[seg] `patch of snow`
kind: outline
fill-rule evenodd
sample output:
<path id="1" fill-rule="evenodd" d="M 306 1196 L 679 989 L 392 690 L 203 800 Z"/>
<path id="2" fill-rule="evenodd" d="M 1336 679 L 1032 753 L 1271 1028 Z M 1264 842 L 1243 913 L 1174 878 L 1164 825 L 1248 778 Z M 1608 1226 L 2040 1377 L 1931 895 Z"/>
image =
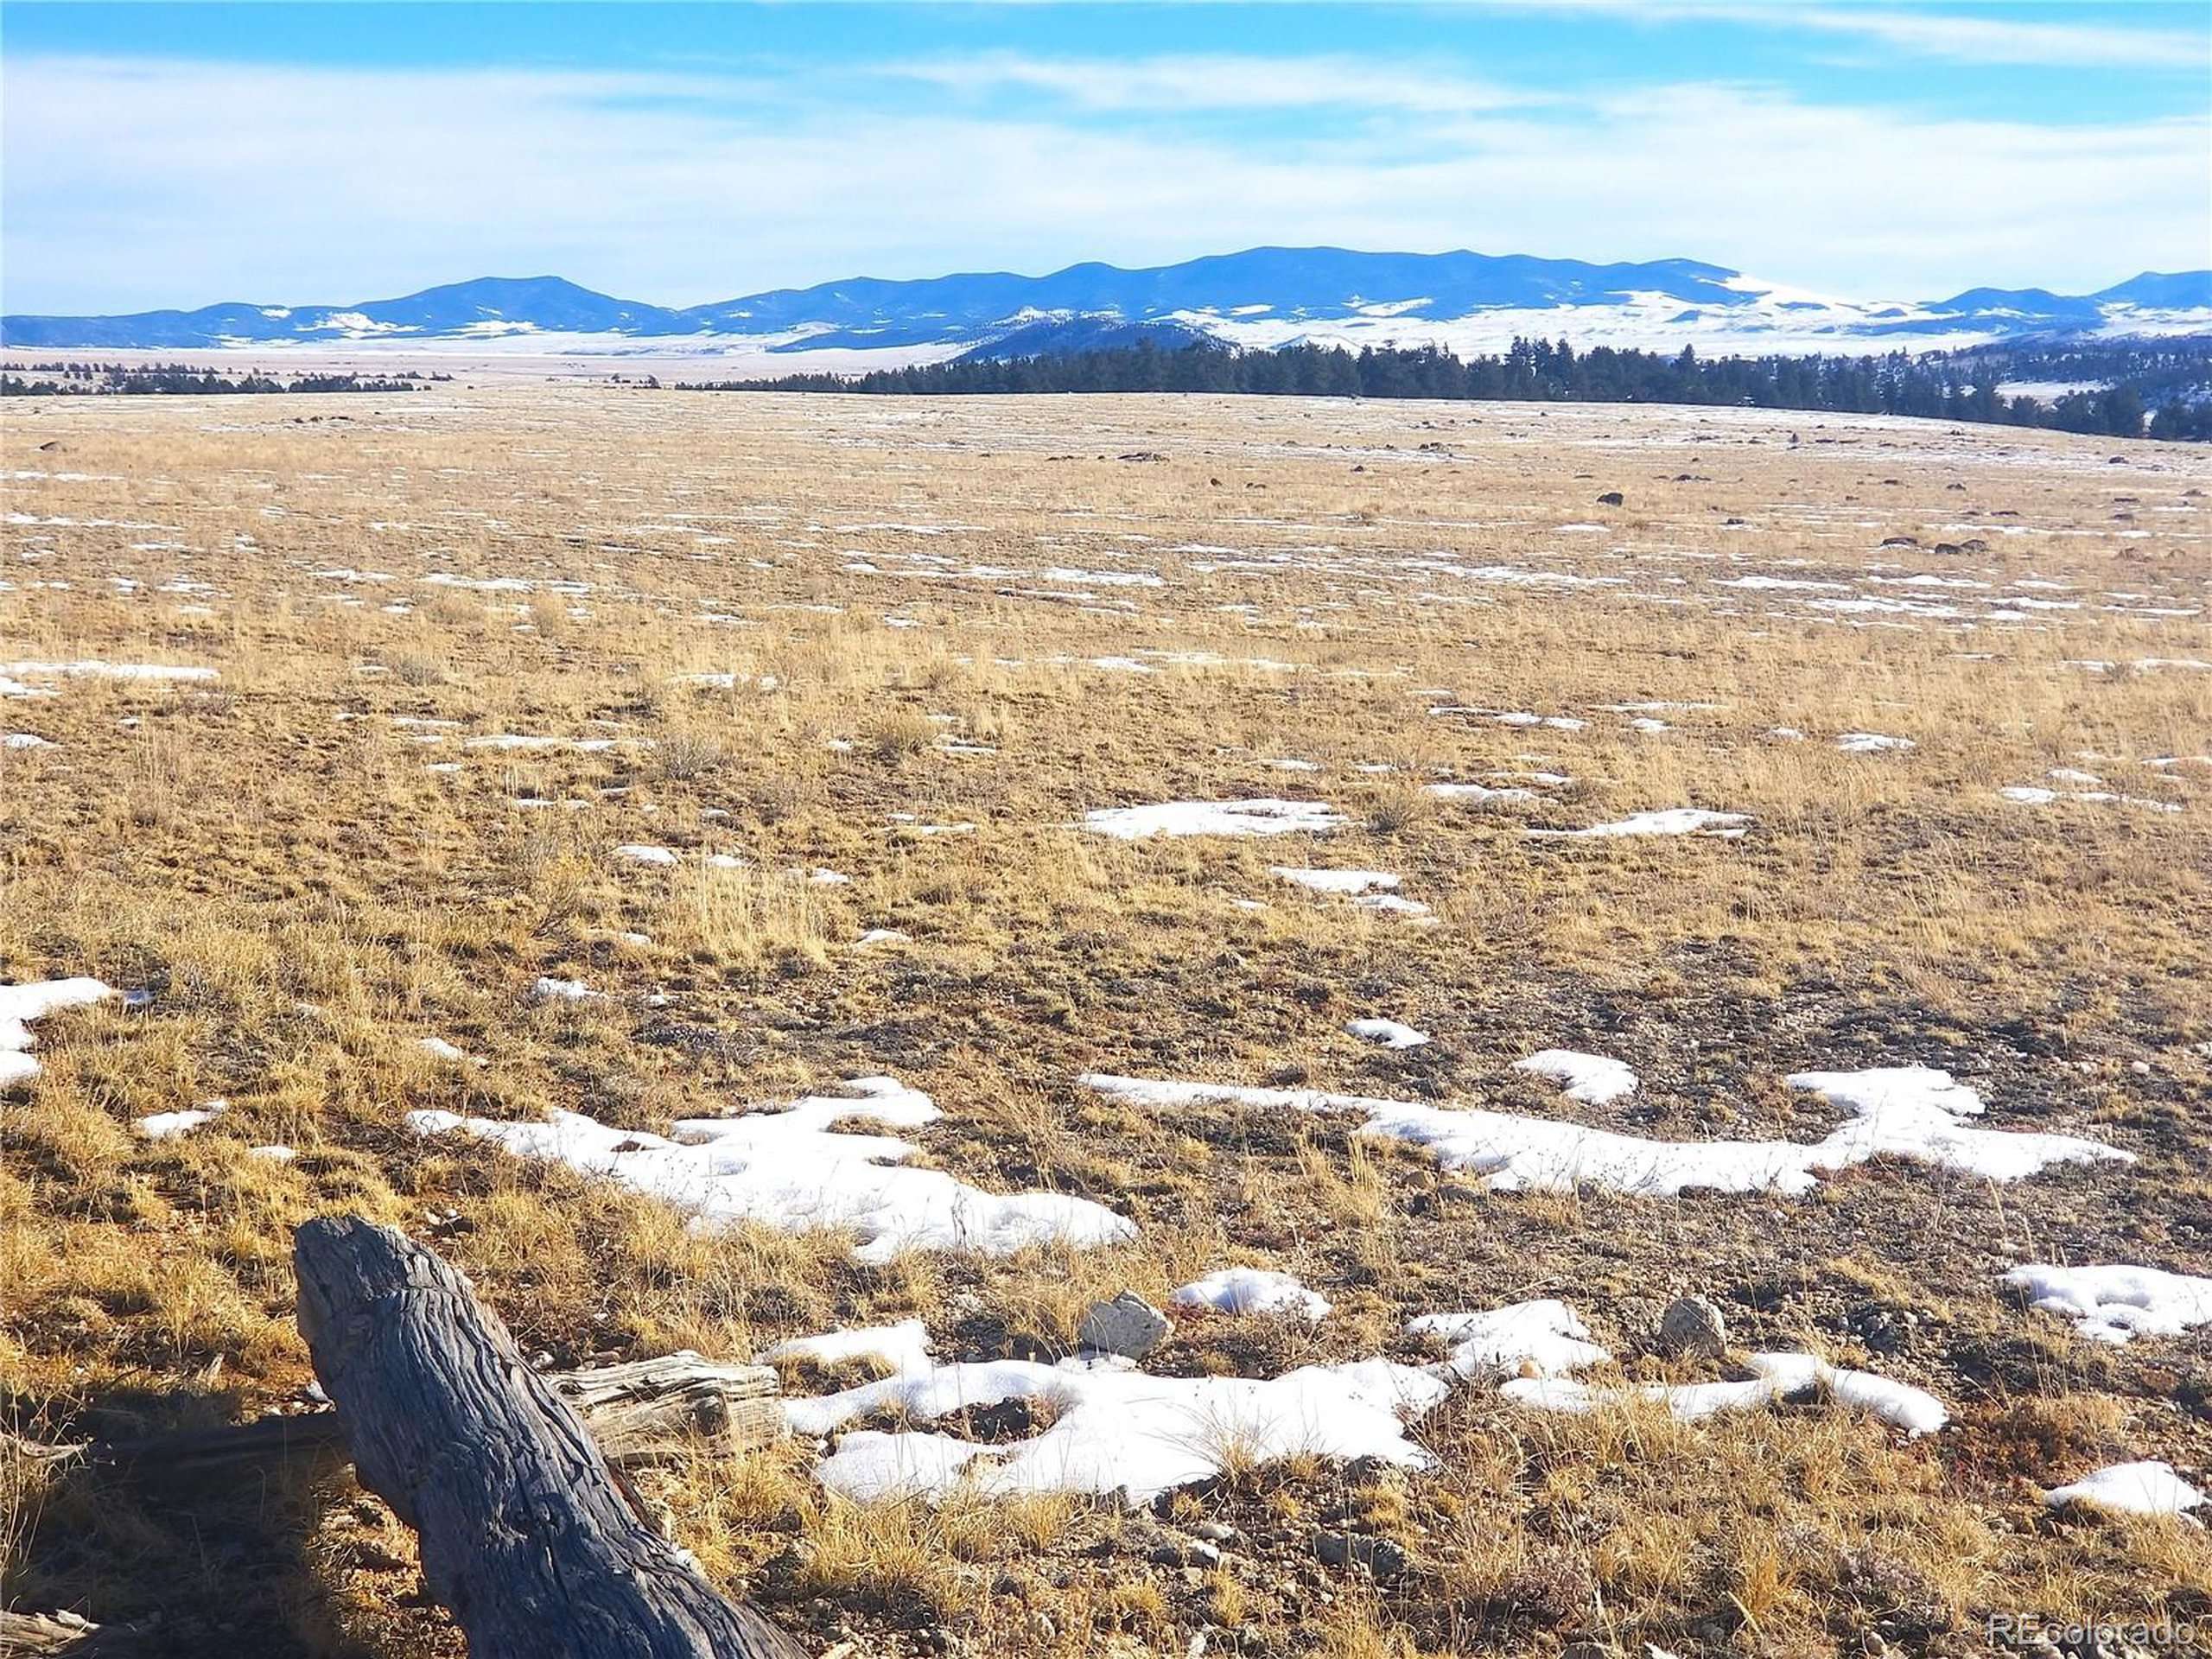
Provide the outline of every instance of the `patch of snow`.
<path id="1" fill-rule="evenodd" d="M 1546 1049 L 1514 1063 L 1515 1069 L 1532 1072 L 1560 1082 L 1567 1098 L 1588 1104 L 1605 1104 L 1634 1092 L 1638 1084 L 1635 1073 L 1625 1064 L 1610 1058 L 1560 1049 Z"/>
<path id="2" fill-rule="evenodd" d="M 458 1129 L 499 1143 L 518 1154 L 563 1162 L 665 1200 L 709 1224 L 752 1221 L 793 1231 L 820 1228 L 849 1229 L 860 1237 L 856 1259 L 878 1264 L 912 1249 L 970 1249 L 996 1255 L 1047 1242 L 1084 1246 L 1119 1242 L 1135 1235 L 1131 1222 L 1089 1200 L 1047 1192 L 994 1195 L 939 1171 L 906 1166 L 917 1147 L 892 1135 L 839 1133 L 834 1126 L 849 1117 L 867 1117 L 906 1128 L 928 1124 L 942 1116 L 931 1097 L 884 1076 L 852 1079 L 846 1096 L 804 1096 L 784 1110 L 722 1119 L 680 1120 L 669 1137 L 616 1129 L 578 1114 L 557 1111 L 541 1122 L 507 1122 L 428 1110 L 410 1114 L 410 1126 L 425 1135 Z"/>
<path id="3" fill-rule="evenodd" d="M 201 1107 L 151 1115 L 134 1121 L 132 1128 L 142 1137 L 152 1141 L 179 1138 L 202 1126 L 226 1109 L 227 1102 L 218 1099 L 206 1102 Z"/>
<path id="4" fill-rule="evenodd" d="M 2044 1502 L 2055 1510 L 2075 1505 L 2139 1515 L 2186 1516 L 2188 1511 L 2212 1502 L 2205 1494 L 2181 1478 L 2170 1463 L 2160 1460 L 2143 1460 L 2100 1468 L 2075 1482 L 2045 1491 Z"/>
<path id="5" fill-rule="evenodd" d="M 1174 1305 L 1211 1307 L 1232 1314 L 1274 1313 L 1318 1320 L 1328 1315 L 1333 1305 L 1289 1274 L 1251 1268 L 1231 1268 L 1217 1271 L 1173 1289 L 1167 1299 Z"/>
<path id="6" fill-rule="evenodd" d="M 613 849 L 613 857 L 632 862 L 657 866 L 674 866 L 679 862 L 679 856 L 673 849 L 656 845 L 632 843 L 619 845 Z"/>
<path id="7" fill-rule="evenodd" d="M 856 1499 L 945 1495 L 964 1484 L 985 1497 L 1053 1491 L 1118 1496 L 1135 1509 L 1167 1491 L 1215 1478 L 1230 1460 L 1266 1462 L 1303 1454 L 1344 1459 L 1368 1457 L 1407 1467 L 1431 1467 L 1433 1457 L 1406 1437 L 1403 1415 L 1424 1413 L 1444 1397 L 1449 1385 L 1416 1369 L 1372 1359 L 1294 1370 L 1277 1378 L 1158 1377 L 1103 1363 L 996 1361 L 938 1366 L 814 1400 L 787 1401 L 786 1415 L 796 1433 L 824 1434 L 855 1419 L 892 1409 L 924 1422 L 971 1407 L 1023 1398 L 1044 1402 L 1058 1413 L 1052 1427 L 1027 1440 L 982 1445 L 925 1432 L 849 1431 L 816 1471 L 824 1485 Z"/>
<path id="8" fill-rule="evenodd" d="M 1440 782 L 1423 785 L 1423 792 L 1435 798 L 1449 800 L 1491 801 L 1529 801 L 1537 798 L 1531 790 L 1516 787 L 1495 787 L 1471 782 Z"/>
<path id="9" fill-rule="evenodd" d="M 1384 1018 L 1363 1018 L 1350 1021 L 1345 1029 L 1350 1034 L 1387 1047 L 1401 1049 L 1425 1046 L 1432 1040 L 1429 1035 L 1408 1025 Z"/>
<path id="10" fill-rule="evenodd" d="M 219 677 L 213 668 L 138 664 L 112 663 L 91 658 L 71 661 L 24 661 L 0 664 L 0 677 L 22 683 L 72 678 L 104 678 L 162 682 L 212 682 Z"/>
<path id="11" fill-rule="evenodd" d="M 1872 733 L 1853 732 L 1840 734 L 1834 746 L 1843 753 L 1859 754 L 1906 751 L 1916 747 L 1912 740 Z"/>
<path id="12" fill-rule="evenodd" d="M 1624 819 L 1573 830 L 1560 830 L 1529 828 L 1523 832 L 1531 836 L 1551 838 L 1604 838 L 1663 836 L 1696 836 L 1726 839 L 1742 838 L 1751 820 L 1750 815 L 1683 807 L 1650 810 L 1634 814 Z"/>
<path id="13" fill-rule="evenodd" d="M 535 981 L 531 989 L 533 997 L 541 1001 L 579 1001 L 601 998 L 604 994 L 593 990 L 582 980 L 541 976 Z"/>
<path id="14" fill-rule="evenodd" d="M 1866 1412 L 1916 1437 L 1942 1428 L 1948 1416 L 1942 1402 L 1926 1391 L 1872 1373 L 1840 1369 L 1807 1353 L 1764 1353 L 1751 1356 L 1746 1363 L 1758 1376 L 1749 1381 L 1605 1387 L 1560 1377 L 1521 1378 L 1503 1382 L 1500 1394 L 1526 1407 L 1578 1414 L 1642 1400 L 1664 1405 L 1678 1420 L 1693 1422 L 1717 1414 L 1767 1407 L 1790 1396 L 1821 1391 L 1840 1406 Z"/>
<path id="15" fill-rule="evenodd" d="M 905 1374 L 927 1370 L 931 1365 L 931 1341 L 925 1321 L 918 1318 L 884 1325 L 848 1328 L 817 1336 L 785 1340 L 765 1350 L 757 1356 L 757 1363 L 771 1364 L 782 1361 L 811 1361 L 827 1368 L 856 1357 L 872 1357 L 887 1363 L 894 1372 Z"/>
<path id="16" fill-rule="evenodd" d="M 26 1081 L 38 1074 L 41 1066 L 29 1052 L 37 1042 L 29 1024 L 58 1010 L 91 1005 L 117 994 L 111 987 L 95 978 L 82 976 L 0 986 L 0 1089 Z"/>
<path id="17" fill-rule="evenodd" d="M 1353 903 L 1363 908 L 1404 915 L 1415 919 L 1429 918 L 1429 906 L 1398 895 L 1395 891 L 1402 880 L 1396 874 L 1370 871 L 1271 867 L 1271 874 L 1317 892 L 1348 898 Z"/>
<path id="18" fill-rule="evenodd" d="M 2212 1323 L 2212 1278 L 2125 1265 L 2065 1266 L 2031 1262 L 2005 1274 L 2002 1282 L 2027 1294 L 2035 1308 L 2073 1319 L 2081 1335 L 2112 1345 L 2124 1344 L 2137 1334 L 2177 1335 L 2193 1325 Z"/>
<path id="19" fill-rule="evenodd" d="M 1085 812 L 1083 824 L 1090 830 L 1129 841 L 1160 835 L 1173 836 L 1248 836 L 1302 833 L 1325 833 L 1340 828 L 1346 820 L 1327 804 L 1269 798 L 1251 798 L 1221 802 L 1181 801 Z"/>
<path id="20" fill-rule="evenodd" d="M 1322 1092 L 1087 1074 L 1079 1080 L 1094 1090 L 1162 1110 L 1220 1102 L 1262 1109 L 1355 1113 L 1367 1119 L 1363 1133 L 1426 1147 L 1446 1170 L 1486 1176 L 1494 1191 L 1572 1191 L 1582 1185 L 1648 1197 L 1675 1197 L 1688 1191 L 1806 1192 L 1816 1177 L 1889 1154 L 2002 1182 L 2023 1179 L 2056 1163 L 2133 1160 L 2133 1154 L 2101 1143 L 2058 1135 L 1978 1129 L 1959 1121 L 1983 1110 L 1979 1096 L 1938 1070 L 1901 1068 L 1869 1072 L 1796 1074 L 1793 1085 L 1819 1090 L 1854 1114 L 1823 1141 L 1808 1144 L 1775 1141 L 1662 1141 L 1548 1118 Z"/>
<path id="21" fill-rule="evenodd" d="M 1483 1312 L 1444 1313 L 1419 1316 L 1405 1326 L 1410 1335 L 1434 1334 L 1450 1345 L 1450 1355 L 1440 1367 L 1462 1379 L 1483 1376 L 1502 1378 L 1522 1375 L 1554 1376 L 1611 1359 L 1608 1351 L 1588 1341 L 1590 1331 L 1563 1301 L 1546 1298 Z"/>

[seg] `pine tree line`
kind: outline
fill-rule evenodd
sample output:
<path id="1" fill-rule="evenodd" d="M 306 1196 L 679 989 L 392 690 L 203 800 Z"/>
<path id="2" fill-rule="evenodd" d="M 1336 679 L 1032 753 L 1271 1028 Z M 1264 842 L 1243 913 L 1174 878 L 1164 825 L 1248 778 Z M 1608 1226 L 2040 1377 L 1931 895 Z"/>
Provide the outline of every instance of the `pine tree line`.
<path id="1" fill-rule="evenodd" d="M 1672 354 L 1601 346 L 1578 353 L 1566 341 L 1516 339 L 1506 353 L 1463 359 L 1432 347 L 1344 349 L 1306 343 L 1270 351 L 1243 351 L 1211 340 L 1165 349 L 1147 340 L 1133 347 L 997 360 L 977 356 L 848 377 L 824 373 L 690 385 L 679 390 L 830 392 L 917 396 L 1104 392 L 1196 392 L 1462 400 L 1616 402 L 1738 406 L 1891 415 L 2030 426 L 2118 436 L 2144 436 L 2147 416 L 2142 391 L 2131 381 L 2069 393 L 2051 404 L 1999 394 L 2000 370 L 1996 359 L 1916 356 L 1700 358 L 1691 346 Z M 2147 421 L 2152 438 L 2212 440 L 2212 403 L 2176 396 Z"/>
<path id="2" fill-rule="evenodd" d="M 409 372 L 396 378 L 363 378 L 349 373 L 311 373 L 284 382 L 255 371 L 231 377 L 177 363 L 138 367 L 111 364 L 58 362 L 32 364 L 27 372 L 40 378 L 0 373 L 0 396 L 101 395 L 216 395 L 300 392 L 398 392 L 419 389 L 423 378 Z"/>

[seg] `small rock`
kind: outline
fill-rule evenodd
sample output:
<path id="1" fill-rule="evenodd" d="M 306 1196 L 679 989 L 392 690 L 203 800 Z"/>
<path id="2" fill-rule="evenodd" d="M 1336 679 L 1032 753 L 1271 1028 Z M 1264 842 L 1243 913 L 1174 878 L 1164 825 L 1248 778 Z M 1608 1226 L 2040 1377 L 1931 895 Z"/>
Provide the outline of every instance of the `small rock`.
<path id="1" fill-rule="evenodd" d="M 1173 1327 L 1160 1311 L 1132 1292 L 1123 1291 L 1110 1300 L 1094 1303 L 1086 1313 L 1077 1332 L 1077 1344 L 1088 1350 L 1141 1360 L 1160 1343 Z"/>
<path id="2" fill-rule="evenodd" d="M 1905 1347 L 1919 1322 L 1918 1316 L 1910 1310 L 1891 1308 L 1878 1303 L 1866 1303 L 1851 1311 L 1847 1319 L 1847 1329 L 1871 1352 L 1879 1355 L 1892 1355 Z"/>
<path id="3" fill-rule="evenodd" d="M 1239 1535 L 1234 1527 L 1220 1522 L 1209 1520 L 1197 1522 L 1190 1529 L 1195 1536 L 1217 1545 L 1235 1541 Z"/>
<path id="4" fill-rule="evenodd" d="M 1610 491 L 1599 494 L 1596 499 L 1596 503 L 1600 505 L 1618 506 L 1624 505 L 1624 494 L 1618 491 Z"/>
<path id="5" fill-rule="evenodd" d="M 404 1570 L 409 1564 L 404 1559 L 372 1541 L 357 1541 L 347 1548 L 344 1554 L 349 1565 L 369 1571 L 389 1572 Z"/>
<path id="6" fill-rule="evenodd" d="M 1394 1578 L 1404 1573 L 1411 1563 L 1406 1549 L 1391 1540 L 1363 1535 L 1323 1530 L 1314 1533 L 1313 1541 L 1313 1552 L 1323 1562 L 1332 1567 L 1362 1567 L 1378 1579 Z"/>
<path id="7" fill-rule="evenodd" d="M 1719 1358 L 1727 1348 L 1727 1327 L 1717 1306 L 1702 1297 L 1683 1296 L 1670 1303 L 1662 1313 L 1657 1333 L 1657 1345 L 1662 1353 L 1674 1357 Z"/>

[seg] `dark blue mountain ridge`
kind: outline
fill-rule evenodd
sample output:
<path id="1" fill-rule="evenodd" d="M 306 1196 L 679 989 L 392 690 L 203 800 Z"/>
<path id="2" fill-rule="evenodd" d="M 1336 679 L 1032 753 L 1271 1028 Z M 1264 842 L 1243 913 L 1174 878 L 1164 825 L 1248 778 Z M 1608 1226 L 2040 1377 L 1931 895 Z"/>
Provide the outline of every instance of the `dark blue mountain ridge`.
<path id="1" fill-rule="evenodd" d="M 1404 315 L 1411 326 L 1505 309 L 1665 306 L 1681 324 L 1721 316 L 1758 331 L 1831 310 L 1823 301 L 1773 298 L 1727 268 L 1681 258 L 1606 264 L 1519 255 L 1373 253 L 1333 247 L 1262 247 L 1144 269 L 1086 261 L 1038 277 L 1007 272 L 973 272 L 918 279 L 855 278 L 678 308 L 615 298 L 555 276 L 474 278 L 395 298 L 337 305 L 224 303 L 199 308 L 88 317 L 16 315 L 0 318 L 0 342 L 17 347 L 202 349 L 267 344 L 462 341 L 531 333 L 679 341 L 695 336 L 784 336 L 773 348 L 798 353 L 833 346 L 990 346 L 1044 323 L 1093 320 L 1054 339 L 1095 337 L 1104 318 L 1132 324 L 1178 318 L 1202 331 L 1245 321 L 1313 323 Z M 1978 288 L 1902 311 L 1838 303 L 1834 329 L 1845 335 L 1940 333 L 1972 326 L 1994 334 L 2078 332 L 2106 324 L 2106 310 L 2212 308 L 2212 271 L 2142 274 L 2093 296 L 2064 296 L 2040 289 Z M 1583 309 L 1578 327 L 1599 314 Z"/>
<path id="2" fill-rule="evenodd" d="M 2212 270 L 2171 273 L 2147 271 L 2088 297 L 2101 302 L 2129 303 L 2155 308 L 2184 309 L 2212 307 Z"/>

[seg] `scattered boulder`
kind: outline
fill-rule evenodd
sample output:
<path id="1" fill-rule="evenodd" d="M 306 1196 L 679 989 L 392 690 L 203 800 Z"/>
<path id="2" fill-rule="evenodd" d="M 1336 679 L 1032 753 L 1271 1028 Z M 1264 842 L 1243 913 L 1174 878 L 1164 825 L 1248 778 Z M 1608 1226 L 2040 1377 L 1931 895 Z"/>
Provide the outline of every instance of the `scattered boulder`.
<path id="1" fill-rule="evenodd" d="M 1338 1531 L 1318 1530 L 1313 1534 L 1313 1545 L 1315 1554 L 1326 1565 L 1341 1567 L 1357 1567 L 1365 1569 L 1377 1579 L 1392 1579 L 1403 1573 L 1411 1564 L 1409 1555 L 1402 1547 L 1389 1539 Z"/>
<path id="2" fill-rule="evenodd" d="M 1162 1341 L 1172 1328 L 1170 1321 L 1156 1308 L 1134 1293 L 1124 1290 L 1110 1300 L 1096 1302 L 1088 1310 L 1078 1329 L 1077 1342 L 1084 1349 L 1141 1360 Z"/>
<path id="3" fill-rule="evenodd" d="M 1965 550 L 1962 544 L 1946 542 L 1936 543 L 1931 550 L 1936 556 L 1959 556 L 1963 554 Z"/>
<path id="4" fill-rule="evenodd" d="M 1917 537 L 1910 535 L 1894 535 L 1885 538 L 1878 543 L 1878 547 L 1918 547 L 1920 544 Z"/>
<path id="5" fill-rule="evenodd" d="M 1608 491 L 1599 495 L 1596 499 L 1597 505 L 1610 506 L 1622 506 L 1624 503 L 1624 494 L 1619 491 Z"/>
<path id="6" fill-rule="evenodd" d="M 1713 1359 L 1723 1356 L 1728 1345 L 1726 1322 L 1719 1308 L 1707 1299 L 1693 1295 L 1678 1298 L 1662 1313 L 1657 1332 L 1657 1345 L 1662 1352 L 1672 1357 Z"/>
<path id="7" fill-rule="evenodd" d="M 1164 454 L 1155 451 L 1141 450 L 1119 454 L 1118 459 L 1124 462 L 1152 462 L 1165 461 L 1167 458 Z"/>
<path id="8" fill-rule="evenodd" d="M 1147 1548 L 1147 1559 L 1151 1565 L 1179 1567 L 1219 1566 L 1223 1554 L 1218 1547 L 1209 1541 L 1178 1539 L 1163 1534 Z"/>

